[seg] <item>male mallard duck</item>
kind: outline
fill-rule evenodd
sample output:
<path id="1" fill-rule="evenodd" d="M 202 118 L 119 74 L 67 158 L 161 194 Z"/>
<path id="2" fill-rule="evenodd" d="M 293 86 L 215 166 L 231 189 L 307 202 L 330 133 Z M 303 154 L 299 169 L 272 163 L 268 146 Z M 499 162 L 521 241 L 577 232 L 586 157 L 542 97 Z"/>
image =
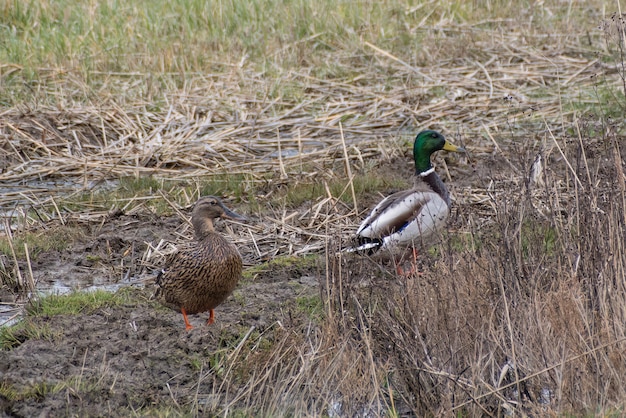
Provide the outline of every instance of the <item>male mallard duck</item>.
<path id="1" fill-rule="evenodd" d="M 365 252 L 371 253 L 380 249 L 404 246 L 419 245 L 443 226 L 449 215 L 451 202 L 448 190 L 432 166 L 430 158 L 433 153 L 440 150 L 459 152 L 465 152 L 465 150 L 450 143 L 440 133 L 430 130 L 419 132 L 414 142 L 413 152 L 416 170 L 416 178 L 415 185 L 412 189 L 395 193 L 382 200 L 361 224 L 356 233 L 360 245 L 350 251 Z"/>
<path id="2" fill-rule="evenodd" d="M 181 311 L 187 331 L 192 328 L 186 315 L 210 311 L 210 315 L 207 324 L 214 323 L 214 308 L 223 302 L 234 290 L 241 276 L 242 270 L 242 258 L 236 247 L 225 238 L 214 230 L 213 220 L 219 217 L 244 221 L 244 218 L 225 207 L 219 199 L 212 196 L 199 198 L 193 209 L 191 221 L 194 228 L 196 241 L 192 247 L 180 250 L 167 257 L 165 266 L 156 279 L 157 289 L 154 296 L 164 305 Z"/>

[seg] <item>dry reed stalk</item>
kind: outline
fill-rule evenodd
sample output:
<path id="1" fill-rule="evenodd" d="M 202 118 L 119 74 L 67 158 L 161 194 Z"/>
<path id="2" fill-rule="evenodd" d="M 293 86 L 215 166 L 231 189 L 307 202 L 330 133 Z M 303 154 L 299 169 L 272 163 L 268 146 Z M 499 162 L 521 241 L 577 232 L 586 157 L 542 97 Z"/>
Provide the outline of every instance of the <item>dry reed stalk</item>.
<path id="1" fill-rule="evenodd" d="M 26 289 L 25 286 L 26 284 L 22 276 L 19 266 L 18 260 L 15 249 L 14 245 L 13 234 L 8 220 L 5 220 L 4 225 L 4 230 L 7 238 L 7 242 L 12 256 L 14 269 L 16 276 L 17 288 L 21 290 Z"/>
<path id="2" fill-rule="evenodd" d="M 28 270 L 29 273 L 28 280 L 26 288 L 26 291 L 31 292 L 35 291 L 36 287 L 35 286 L 35 281 L 33 273 L 32 266 L 30 258 L 30 255 L 27 243 L 24 243 L 24 248 Z"/>
<path id="3" fill-rule="evenodd" d="M 5 123 L 0 131 L 1 152 L 7 158 L 8 166 L 0 175 L 0 181 L 27 182 L 32 179 L 62 176 L 68 181 L 75 179 L 77 184 L 138 175 L 197 177 L 227 171 L 255 172 L 276 169 L 284 176 L 296 165 L 333 156 L 348 146 L 355 146 L 366 156 L 366 149 L 404 124 L 408 115 L 415 128 L 445 126 L 452 120 L 473 136 L 467 139 L 469 147 L 483 147 L 487 144 L 474 135 L 486 129 L 497 131 L 512 120 L 523 121 L 528 113 L 541 115 L 548 121 L 571 115 L 563 113 L 561 103 L 568 93 L 563 89 L 545 89 L 550 82 L 564 87 L 575 82 L 579 88 L 592 87 L 597 59 L 572 58 L 575 54 L 556 51 L 548 57 L 517 43 L 519 34 L 498 34 L 484 48 L 485 60 L 470 62 L 431 62 L 429 67 L 418 68 L 371 44 L 364 44 L 390 61 L 398 81 L 418 72 L 424 78 L 407 86 L 398 82 L 383 93 L 374 88 L 381 76 L 365 68 L 357 68 L 372 85 L 365 88 L 359 84 L 360 78 L 342 81 L 317 79 L 303 72 L 284 75 L 286 83 L 306 84 L 307 92 L 305 99 L 296 101 L 283 97 L 260 101 L 254 91 L 267 91 L 264 87 L 269 81 L 252 72 L 242 72 L 247 88 L 242 89 L 237 84 L 240 78 L 232 73 L 214 74 L 210 81 L 212 94 L 206 95 L 207 78 L 194 79 L 184 93 L 172 92 L 163 114 L 149 113 L 141 103 L 122 106 L 112 101 L 100 106 L 58 109 L 42 108 L 27 115 L 16 108 L 3 111 Z M 445 95 L 423 102 L 430 92 L 444 86 Z M 527 83 L 520 88 L 519 79 Z M 541 97 L 530 101 L 529 96 Z"/>
<path id="4" fill-rule="evenodd" d="M 356 196 L 354 187 L 352 171 L 350 165 L 350 161 L 347 150 L 343 130 L 341 122 L 339 125 L 342 144 L 344 155 L 345 161 L 346 175 L 348 179 L 348 183 L 350 188 L 354 207 L 354 213 L 357 214 L 359 213 L 358 208 Z"/>
<path id="5" fill-rule="evenodd" d="M 160 189 L 159 193 L 161 196 L 168 204 L 178 215 L 182 221 L 186 223 L 189 227 L 193 226 L 190 219 L 181 212 L 177 205 L 170 200 Z"/>

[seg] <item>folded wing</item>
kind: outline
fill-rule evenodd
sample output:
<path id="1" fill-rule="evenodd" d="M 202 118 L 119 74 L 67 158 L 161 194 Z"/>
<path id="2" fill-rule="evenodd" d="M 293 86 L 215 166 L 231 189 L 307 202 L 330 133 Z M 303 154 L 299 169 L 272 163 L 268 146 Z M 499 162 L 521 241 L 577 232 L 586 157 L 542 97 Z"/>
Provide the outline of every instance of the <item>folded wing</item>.
<path id="1" fill-rule="evenodd" d="M 364 242 L 373 240 L 382 241 L 382 247 L 400 244 L 409 244 L 426 238 L 443 225 L 449 213 L 449 206 L 436 192 L 413 189 L 396 193 L 387 197 L 374 208 L 372 212 L 362 223 L 357 232 L 358 237 Z"/>

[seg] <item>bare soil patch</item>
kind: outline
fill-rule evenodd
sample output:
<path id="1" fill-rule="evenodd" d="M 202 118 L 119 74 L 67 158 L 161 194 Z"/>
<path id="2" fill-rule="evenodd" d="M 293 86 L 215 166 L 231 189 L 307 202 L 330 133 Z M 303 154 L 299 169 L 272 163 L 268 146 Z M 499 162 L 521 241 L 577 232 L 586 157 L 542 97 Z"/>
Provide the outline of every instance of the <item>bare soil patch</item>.
<path id="1" fill-rule="evenodd" d="M 111 266 L 119 266 L 122 261 L 139 264 L 137 259 L 146 249 L 146 243 L 165 238 L 174 239 L 174 231 L 181 226 L 178 217 L 129 216 L 119 215 L 85 231 L 86 237 L 66 251 L 41 254 L 34 266 L 43 285 L 59 289 L 58 282 L 78 288 L 119 284 L 128 295 L 128 303 L 104 308 L 84 315 L 39 316 L 26 319 L 37 327 L 47 327 L 52 338 L 38 339 L 23 335 L 24 341 L 18 347 L 0 352 L 0 372 L 3 384 L 12 386 L 21 394 L 17 400 L 0 396 L 4 416 L 102 416 L 127 416 L 133 412 L 167 408 L 176 405 L 184 410 L 213 411 L 216 406 L 211 395 L 232 390 L 221 386 L 219 367 L 223 367 L 221 357 L 234 355 L 232 351 L 249 331 L 270 340 L 276 330 L 291 329 L 294 321 L 310 320 L 297 305 L 298 298 L 318 298 L 324 269 L 316 264 L 300 267 L 274 267 L 269 271 L 261 271 L 252 278 L 244 280 L 232 296 L 216 310 L 216 324 L 206 326 L 206 315 L 191 316 L 191 321 L 195 328 L 189 332 L 185 330 L 181 315 L 151 300 L 150 272 L 145 272 L 147 285 L 130 285 L 124 282 Z M 85 265 L 88 254 L 99 259 L 94 265 Z"/>

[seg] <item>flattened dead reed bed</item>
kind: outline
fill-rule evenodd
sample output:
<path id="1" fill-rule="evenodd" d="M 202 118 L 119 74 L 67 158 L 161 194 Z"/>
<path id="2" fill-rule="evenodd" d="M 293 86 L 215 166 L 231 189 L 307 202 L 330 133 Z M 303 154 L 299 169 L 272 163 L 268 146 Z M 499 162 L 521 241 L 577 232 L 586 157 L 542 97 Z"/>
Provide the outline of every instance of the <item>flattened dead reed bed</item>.
<path id="1" fill-rule="evenodd" d="M 21 191 L 28 193 L 28 184 L 60 179 L 87 188 L 100 181 L 129 176 L 154 176 L 166 178 L 191 178 L 223 173 L 255 173 L 273 171 L 287 175 L 294 165 L 310 162 L 327 162 L 343 158 L 343 135 L 350 160 L 362 161 L 382 155 L 399 134 L 411 135 L 425 127 L 441 129 L 449 135 L 460 135 L 476 156 L 495 151 L 503 130 L 525 136 L 529 141 L 545 138 L 547 125 L 556 134 L 561 133 L 582 109 L 574 109 L 571 104 L 595 100 L 581 96 L 593 91 L 597 75 L 607 73 L 607 66 L 584 49 L 572 47 L 550 54 L 515 45 L 504 36 L 496 45 L 484 45 L 482 61 L 465 62 L 440 61 L 423 68 L 414 68 L 370 44 L 374 66 L 352 69 L 356 77 L 338 80 L 321 80 L 308 75 L 306 70 L 281 74 L 277 80 L 247 69 L 192 79 L 184 91 L 168 91 L 156 106 L 145 103 L 118 105 L 113 100 L 79 105 L 67 103 L 59 108 L 41 106 L 10 108 L 0 114 L 1 182 L 12 190 L 3 194 L 0 205 L 9 207 Z M 283 87 L 276 96 L 271 92 L 275 85 L 293 86 L 293 90 Z M 61 92 L 65 86 L 61 85 L 54 89 Z M 376 68 L 387 67 L 380 74 Z"/>

